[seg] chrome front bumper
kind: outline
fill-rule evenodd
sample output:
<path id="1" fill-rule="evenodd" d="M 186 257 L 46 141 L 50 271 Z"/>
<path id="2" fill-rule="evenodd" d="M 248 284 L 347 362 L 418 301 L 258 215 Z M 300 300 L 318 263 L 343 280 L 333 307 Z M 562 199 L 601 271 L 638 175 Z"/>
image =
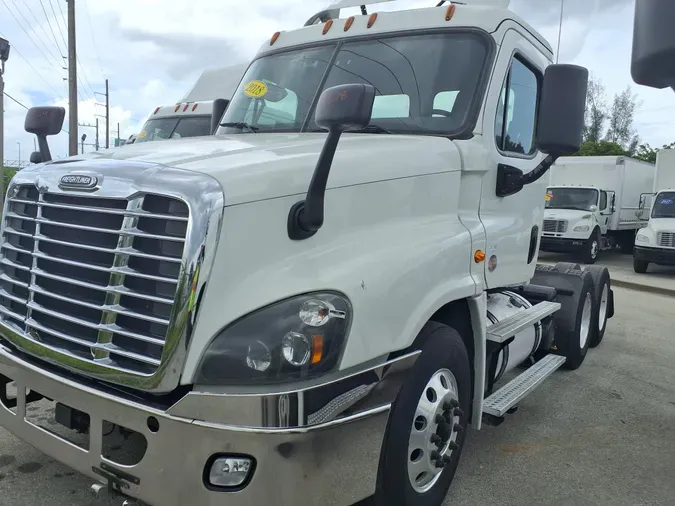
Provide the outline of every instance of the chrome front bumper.
<path id="1" fill-rule="evenodd" d="M 268 504 L 296 506 L 303 505 L 348 505 L 374 494 L 380 453 L 391 404 L 406 374 L 393 374 L 397 381 L 389 380 L 391 371 L 406 373 L 418 355 L 409 355 L 367 370 L 367 374 L 377 376 L 377 380 L 357 402 L 349 401 L 347 410 L 333 410 L 329 420 L 312 425 L 279 428 L 232 425 L 217 421 L 192 418 L 174 414 L 192 408 L 203 413 L 225 413 L 217 405 L 224 406 L 232 396 L 196 395 L 186 396 L 169 410 L 161 411 L 81 384 L 40 368 L 0 344 L 0 375 L 14 381 L 17 387 L 17 403 L 15 413 L 0 402 L 0 425 L 53 458 L 99 482 L 111 483 L 125 495 L 155 506 L 263 506 Z M 26 389 L 38 392 L 47 398 L 88 414 L 90 418 L 89 452 L 26 420 Z M 242 490 L 231 492 L 210 489 L 204 484 L 205 465 L 214 454 L 240 454 L 252 456 L 256 462 L 251 480 Z M 102 457 L 103 420 L 137 431 L 147 439 L 147 449 L 141 461 L 135 466 L 122 466 Z M 159 430 L 154 433 L 148 427 L 148 417 L 154 417 L 159 423 Z M 280 396 L 257 396 L 257 405 L 263 399 Z M 249 404 L 255 398 L 247 396 Z"/>

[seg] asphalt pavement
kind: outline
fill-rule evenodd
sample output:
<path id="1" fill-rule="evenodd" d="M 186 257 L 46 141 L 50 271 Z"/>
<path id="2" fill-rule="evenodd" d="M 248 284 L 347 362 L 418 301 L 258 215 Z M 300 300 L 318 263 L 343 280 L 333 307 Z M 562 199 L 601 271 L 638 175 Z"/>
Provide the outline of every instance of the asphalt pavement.
<path id="1" fill-rule="evenodd" d="M 470 432 L 455 481 L 444 506 L 522 505 L 600 506 L 672 506 L 675 502 L 675 389 L 675 336 L 671 330 L 675 321 L 675 299 L 616 288 L 616 317 L 611 320 L 603 344 L 591 351 L 578 371 L 559 371 L 520 404 L 519 409 L 499 427 L 486 427 L 479 432 Z M 97 502 L 89 492 L 90 480 L 53 461 L 0 428 L 0 506 L 89 506 L 113 503 Z M 34 410 L 33 414 L 48 420 L 50 415 Z"/>

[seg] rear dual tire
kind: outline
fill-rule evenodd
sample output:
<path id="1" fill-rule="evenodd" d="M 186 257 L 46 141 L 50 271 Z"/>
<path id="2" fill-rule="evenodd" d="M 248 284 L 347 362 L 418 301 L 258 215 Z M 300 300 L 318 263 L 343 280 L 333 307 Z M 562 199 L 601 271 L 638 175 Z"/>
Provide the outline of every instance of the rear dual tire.
<path id="1" fill-rule="evenodd" d="M 578 269 L 567 269 L 559 272 L 555 267 L 538 267 L 532 280 L 534 284 L 555 287 L 558 291 L 557 301 L 561 303 L 561 308 L 552 317 L 555 330 L 553 351 L 567 359 L 564 365 L 566 369 L 574 370 L 580 367 L 585 359 L 591 340 L 596 304 L 594 294 L 594 284 L 591 274 Z"/>
<path id="2" fill-rule="evenodd" d="M 593 322 L 591 330 L 590 343 L 591 348 L 597 347 L 603 340 L 607 324 L 607 320 L 613 316 L 613 304 L 611 290 L 611 283 L 609 270 L 605 267 L 595 265 L 582 267 L 578 264 L 565 262 L 561 262 L 556 264 L 554 268 L 559 272 L 564 272 L 568 270 L 582 270 L 590 274 L 594 287 L 593 291 L 595 302 L 595 310 L 593 316 Z"/>

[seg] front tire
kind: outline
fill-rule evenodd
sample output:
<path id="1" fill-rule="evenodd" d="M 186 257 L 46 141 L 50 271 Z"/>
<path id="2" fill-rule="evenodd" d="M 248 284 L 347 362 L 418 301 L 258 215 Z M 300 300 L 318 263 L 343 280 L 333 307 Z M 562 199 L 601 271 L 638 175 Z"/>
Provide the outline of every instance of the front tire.
<path id="1" fill-rule="evenodd" d="M 595 263 L 598 257 L 600 251 L 601 237 L 600 231 L 596 228 L 586 242 L 581 252 L 581 259 L 582 263 L 591 265 Z"/>
<path id="2" fill-rule="evenodd" d="M 633 264 L 634 266 L 634 271 L 637 273 L 643 274 L 647 273 L 649 262 L 640 259 L 634 258 Z"/>
<path id="3" fill-rule="evenodd" d="M 386 434 L 384 439 L 374 503 L 378 506 L 441 506 L 454 477 L 464 443 L 471 405 L 471 378 L 469 357 L 465 346 L 459 334 L 449 326 L 430 321 L 423 329 L 420 335 L 423 344 L 422 351 L 414 366 L 410 379 L 403 385 L 392 408 Z"/>

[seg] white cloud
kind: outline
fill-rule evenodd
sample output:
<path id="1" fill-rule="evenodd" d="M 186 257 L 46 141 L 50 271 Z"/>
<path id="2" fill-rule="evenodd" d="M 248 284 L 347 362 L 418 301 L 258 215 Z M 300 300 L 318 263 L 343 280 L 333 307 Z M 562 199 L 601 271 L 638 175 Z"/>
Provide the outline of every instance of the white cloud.
<path id="1" fill-rule="evenodd" d="M 220 67 L 250 59 L 264 40 L 277 30 L 288 30 L 300 26 L 314 13 L 327 5 L 328 0 L 189 0 L 82 0 L 77 2 L 78 54 L 83 70 L 79 114 L 81 123 L 93 124 L 97 114 L 103 114 L 103 108 L 94 104 L 94 92 L 104 92 L 104 77 L 110 78 L 111 136 L 115 135 L 119 122 L 122 138 L 136 132 L 154 106 L 175 102 L 190 88 L 201 71 L 208 67 Z M 609 98 L 630 84 L 644 103 L 635 121 L 641 137 L 654 146 L 675 140 L 674 126 L 675 96 L 670 90 L 658 91 L 634 86 L 629 73 L 633 0 L 566 0 L 560 55 L 561 61 L 584 64 L 605 84 Z M 4 4 L 0 3 L 1 34 L 10 39 L 14 47 L 6 72 L 6 92 L 27 106 L 66 103 L 65 71 L 60 60 L 64 47 L 60 32 L 64 25 L 60 10 L 65 10 L 65 2 L 52 1 L 56 14 L 54 18 L 46 0 L 49 25 L 38 0 L 5 0 L 20 23 L 15 22 Z M 560 0 L 512 0 L 512 8 L 547 38 L 555 49 L 557 44 Z M 33 137 L 23 132 L 24 109 L 5 99 L 5 159 L 16 159 L 20 141 L 23 160 L 33 150 Z M 376 6 L 378 10 L 432 5 L 436 0 L 404 0 Z M 67 136 L 63 133 L 50 141 L 55 156 L 66 156 Z M 94 138 L 93 128 L 80 128 L 78 134 L 87 133 L 87 143 Z M 100 143 L 104 145 L 103 117 L 101 122 Z M 57 35 L 58 51 L 51 34 L 52 28 Z M 103 95 L 95 95 L 96 101 L 103 101 Z"/>

